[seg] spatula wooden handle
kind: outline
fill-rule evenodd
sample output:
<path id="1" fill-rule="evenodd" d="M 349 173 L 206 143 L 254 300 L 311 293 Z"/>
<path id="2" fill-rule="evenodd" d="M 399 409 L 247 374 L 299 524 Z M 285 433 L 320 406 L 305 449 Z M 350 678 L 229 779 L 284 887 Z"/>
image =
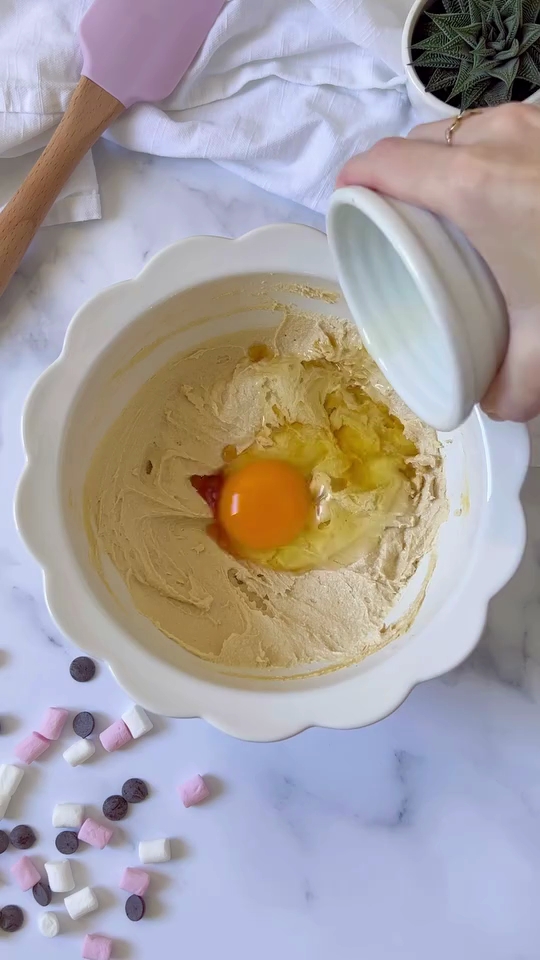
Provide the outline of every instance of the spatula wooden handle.
<path id="1" fill-rule="evenodd" d="M 0 214 L 0 296 L 4 290 L 20 262 L 34 235 L 52 206 L 62 188 L 82 158 L 112 121 L 122 113 L 125 108 L 121 102 L 87 78 L 82 77 L 75 90 L 65 113 L 47 146 L 15 195 Z"/>

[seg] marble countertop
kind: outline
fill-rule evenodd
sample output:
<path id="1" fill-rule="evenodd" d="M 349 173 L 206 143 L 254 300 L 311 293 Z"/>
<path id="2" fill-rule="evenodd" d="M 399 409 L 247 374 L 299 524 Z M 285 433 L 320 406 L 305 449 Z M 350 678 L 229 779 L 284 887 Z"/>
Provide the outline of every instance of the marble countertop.
<path id="1" fill-rule="evenodd" d="M 474 656 L 449 676 L 421 685 L 392 716 L 370 728 L 351 732 L 312 730 L 284 743 L 260 745 L 234 741 L 202 722 L 156 719 L 154 732 L 115 755 L 97 755 L 83 767 L 69 769 L 60 755 L 68 737 L 30 768 L 10 810 L 9 826 L 25 821 L 37 829 L 36 862 L 55 857 L 51 811 L 55 801 L 84 801 L 97 816 L 102 801 L 132 775 L 146 778 L 152 795 L 120 824 L 113 844 L 103 852 L 88 850 L 73 858 L 77 885 L 93 884 L 102 909 L 76 924 L 62 916 L 62 936 L 43 940 L 36 929 L 37 904 L 10 883 L 9 868 L 18 855 L 13 851 L 0 856 L 0 904 L 19 903 L 28 915 L 23 931 L 0 937 L 0 951 L 14 960 L 78 957 L 84 932 L 99 932 L 116 937 L 115 958 L 130 960 L 195 956 L 202 958 L 352 960 L 538 960 L 540 854 L 540 469 L 531 469 L 524 491 L 530 541 L 520 570 L 491 606 L 488 626 Z M 42 229 L 0 307 L 0 761 L 12 759 L 14 744 L 34 727 L 48 704 L 93 711 L 102 727 L 123 712 L 128 702 L 104 666 L 91 684 L 74 684 L 67 668 L 76 651 L 52 623 L 45 608 L 39 570 L 19 540 L 12 519 L 12 496 L 22 464 L 20 414 L 25 395 L 38 374 L 58 355 L 67 323 L 80 304 L 106 285 L 134 276 L 148 257 L 171 241 L 196 233 L 236 235 L 268 222 L 290 220 L 322 225 L 317 215 L 265 194 L 208 164 L 132 156 L 104 143 L 95 149 L 103 202 L 103 221 Z M 124 865 L 135 865 L 138 838 L 173 837 L 173 860 L 153 869 L 146 918 L 136 926 L 123 915 L 123 895 L 116 885 Z M 203 806 L 184 811 L 174 786 L 197 771 L 209 776 L 214 798 Z"/>

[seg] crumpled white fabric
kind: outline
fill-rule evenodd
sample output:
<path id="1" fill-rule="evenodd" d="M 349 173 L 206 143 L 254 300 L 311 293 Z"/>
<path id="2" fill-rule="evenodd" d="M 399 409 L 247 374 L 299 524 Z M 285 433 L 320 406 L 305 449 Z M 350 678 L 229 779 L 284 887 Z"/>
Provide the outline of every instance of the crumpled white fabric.
<path id="1" fill-rule="evenodd" d="M 338 171 L 347 158 L 384 136 L 407 133 L 414 120 L 406 94 L 400 55 L 401 30 L 412 0 L 228 0 L 191 68 L 171 96 L 159 105 L 141 104 L 130 109 L 105 135 L 129 149 L 170 157 L 211 159 L 267 190 L 323 211 Z M 0 0 L 0 206 L 7 202 L 59 120 L 80 75 L 82 61 L 77 42 L 77 27 L 91 0 Z M 66 222 L 100 217 L 99 192 L 92 160 L 89 154 L 63 191 L 46 222 Z"/>

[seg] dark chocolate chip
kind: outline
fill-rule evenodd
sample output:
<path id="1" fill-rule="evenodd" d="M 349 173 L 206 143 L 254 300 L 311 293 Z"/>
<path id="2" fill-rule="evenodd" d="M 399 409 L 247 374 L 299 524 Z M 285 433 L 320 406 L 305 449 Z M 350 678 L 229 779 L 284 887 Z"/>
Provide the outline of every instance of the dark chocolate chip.
<path id="1" fill-rule="evenodd" d="M 117 821 L 123 819 L 126 815 L 128 811 L 128 804 L 125 798 L 119 795 L 112 795 L 105 800 L 102 807 L 103 814 L 108 819 L 112 821 Z"/>
<path id="2" fill-rule="evenodd" d="M 65 855 L 71 855 L 77 851 L 79 844 L 77 833 L 73 831 L 65 830 L 58 834 L 55 841 L 56 848 L 61 853 Z"/>
<path id="3" fill-rule="evenodd" d="M 8 834 L 4 831 L 0 829 L 0 854 L 6 851 L 9 844 L 9 839 Z"/>
<path id="4" fill-rule="evenodd" d="M 25 850 L 30 849 L 36 841 L 36 837 L 34 832 L 30 826 L 23 824 L 15 827 L 12 830 L 9 838 L 12 845 L 18 849 Z"/>
<path id="5" fill-rule="evenodd" d="M 125 911 L 128 918 L 133 921 L 138 921 L 143 918 L 145 911 L 145 900 L 140 896 L 134 894 L 129 896 L 125 905 Z"/>
<path id="6" fill-rule="evenodd" d="M 91 680 L 95 676 L 96 668 L 94 661 L 88 657 L 82 656 L 74 659 L 70 665 L 70 673 L 72 678 L 78 682 L 86 682 Z"/>
<path id="7" fill-rule="evenodd" d="M 38 881 L 31 890 L 36 901 L 40 906 L 45 907 L 51 903 L 52 895 L 49 885 L 42 881 Z"/>
<path id="8" fill-rule="evenodd" d="M 95 720 L 93 715 L 89 712 L 81 712 L 76 715 L 73 721 L 73 729 L 76 735 L 82 738 L 88 738 L 92 733 L 95 726 Z"/>
<path id="9" fill-rule="evenodd" d="M 130 803 L 139 803 L 148 797 L 148 788 L 143 780 L 136 778 L 131 778 L 124 783 L 122 789 L 122 797 Z"/>
<path id="10" fill-rule="evenodd" d="M 0 929 L 7 933 L 15 932 L 22 927 L 24 920 L 24 916 L 20 907 L 16 905 L 7 905 L 0 910 Z"/>

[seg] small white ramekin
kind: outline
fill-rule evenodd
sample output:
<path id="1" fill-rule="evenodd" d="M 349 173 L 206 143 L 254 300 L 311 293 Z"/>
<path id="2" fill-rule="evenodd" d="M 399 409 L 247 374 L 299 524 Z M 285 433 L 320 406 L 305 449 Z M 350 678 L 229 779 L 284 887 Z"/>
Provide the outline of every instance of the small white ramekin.
<path id="1" fill-rule="evenodd" d="M 438 430 L 451 431 L 463 423 L 486 392 L 504 356 L 508 335 L 507 313 L 502 295 L 487 265 L 458 229 L 427 211 L 357 186 L 337 190 L 332 198 L 327 219 L 328 240 L 336 262 L 339 281 L 352 316 L 358 326 L 367 350 L 400 396 L 421 419 Z"/>

